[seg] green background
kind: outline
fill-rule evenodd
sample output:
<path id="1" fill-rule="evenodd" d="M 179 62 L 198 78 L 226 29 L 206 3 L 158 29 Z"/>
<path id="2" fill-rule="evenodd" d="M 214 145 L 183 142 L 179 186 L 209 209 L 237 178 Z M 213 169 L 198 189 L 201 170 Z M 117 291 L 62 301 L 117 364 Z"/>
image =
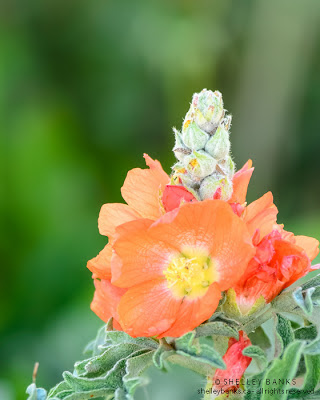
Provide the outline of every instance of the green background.
<path id="1" fill-rule="evenodd" d="M 221 90 L 225 106 L 233 114 L 232 139 L 234 159 L 239 167 L 250 157 L 256 168 L 247 198 L 251 201 L 271 189 L 280 212 L 279 219 L 288 230 L 320 238 L 320 209 L 319 160 L 320 138 L 320 2 L 316 0 L 157 0 L 20 0 L 3 0 L 0 5 L 0 156 L 2 188 L 0 202 L 3 229 L 1 236 L 0 320 L 0 398 L 4 400 L 25 399 L 25 387 L 30 383 L 34 361 L 40 361 L 37 384 L 49 388 L 59 380 L 64 369 L 71 369 L 74 361 L 81 357 L 81 349 L 94 335 L 101 322 L 88 308 L 94 291 L 90 275 L 85 262 L 96 255 L 107 240 L 98 234 L 97 217 L 102 203 L 121 201 L 120 188 L 129 169 L 144 166 L 143 152 L 160 160 L 168 173 L 174 161 L 172 126 L 180 127 L 193 93 L 204 88 Z"/>

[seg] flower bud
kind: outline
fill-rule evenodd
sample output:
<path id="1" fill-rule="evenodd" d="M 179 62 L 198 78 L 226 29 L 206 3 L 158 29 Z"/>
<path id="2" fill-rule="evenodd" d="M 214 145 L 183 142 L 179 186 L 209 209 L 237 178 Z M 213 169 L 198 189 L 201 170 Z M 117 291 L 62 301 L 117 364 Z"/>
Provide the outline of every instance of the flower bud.
<path id="1" fill-rule="evenodd" d="M 179 161 L 183 161 L 183 160 L 185 156 L 190 154 L 191 152 L 191 150 L 184 145 L 181 134 L 179 131 L 174 128 L 173 128 L 175 135 L 175 145 L 173 149 L 175 156 Z"/>
<path id="2" fill-rule="evenodd" d="M 171 179 L 170 181 L 171 185 L 182 185 L 188 188 L 193 188 L 193 187 L 195 183 L 185 167 L 180 163 L 176 163 L 172 168 L 173 172 L 172 171 Z"/>
<path id="3" fill-rule="evenodd" d="M 210 137 L 205 146 L 205 150 L 213 157 L 217 160 L 219 160 L 225 158 L 229 153 L 230 149 L 229 132 L 221 125 L 220 125 L 214 135 Z"/>
<path id="4" fill-rule="evenodd" d="M 226 201 L 231 197 L 233 188 L 232 184 L 232 180 L 226 176 L 220 174 L 214 173 L 204 179 L 201 183 L 199 191 L 201 200 L 210 199 L 220 199 Z"/>
<path id="5" fill-rule="evenodd" d="M 218 91 L 213 92 L 209 90 L 204 89 L 198 94 L 194 94 L 192 104 L 193 109 L 194 107 L 194 115 L 195 121 L 200 128 L 208 133 L 212 134 L 215 130 L 219 124 L 224 115 L 224 111 L 222 97 L 221 93 Z"/>
<path id="6" fill-rule="evenodd" d="M 184 158 L 183 163 L 185 167 L 192 177 L 196 178 L 196 180 L 200 180 L 210 175 L 214 172 L 216 165 L 216 160 L 203 150 L 194 151 L 189 155 Z"/>
<path id="7" fill-rule="evenodd" d="M 200 129 L 194 121 L 190 121 L 189 123 L 185 123 L 182 132 L 182 136 L 184 144 L 189 148 L 193 150 L 197 150 L 204 149 L 205 146 L 209 138 L 209 135 L 204 131 Z"/>
<path id="8" fill-rule="evenodd" d="M 217 166 L 217 171 L 221 173 L 230 177 L 233 177 L 235 170 L 235 166 L 233 161 L 230 155 L 227 155 L 227 157 L 219 161 L 218 165 Z"/>

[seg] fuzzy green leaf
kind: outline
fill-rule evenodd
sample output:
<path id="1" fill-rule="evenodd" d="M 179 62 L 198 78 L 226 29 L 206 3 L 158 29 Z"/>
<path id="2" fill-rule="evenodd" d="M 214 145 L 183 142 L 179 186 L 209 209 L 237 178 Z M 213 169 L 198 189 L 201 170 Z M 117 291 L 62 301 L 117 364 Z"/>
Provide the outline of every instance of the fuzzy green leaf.
<path id="1" fill-rule="evenodd" d="M 299 287 L 292 294 L 294 299 L 296 303 L 307 315 L 311 315 L 313 310 L 313 308 L 312 295 L 315 289 L 314 287 L 310 287 L 304 291 L 303 292 L 301 287 Z"/>
<path id="2" fill-rule="evenodd" d="M 198 362 L 206 363 L 214 367 L 222 369 L 226 368 L 225 364 L 220 354 L 212 347 L 206 344 L 202 344 L 197 340 L 195 340 L 196 331 L 192 331 L 177 339 L 175 343 L 176 344 L 177 354 L 187 357 L 194 360 Z"/>
<path id="3" fill-rule="evenodd" d="M 260 368 L 261 372 L 262 371 L 267 367 L 268 363 L 265 353 L 259 346 L 255 346 L 253 345 L 245 348 L 242 352 L 243 355 L 253 358 L 257 363 Z"/>
<path id="4" fill-rule="evenodd" d="M 152 365 L 153 361 L 153 351 L 149 351 L 148 353 L 143 354 L 139 356 L 128 359 L 126 366 L 126 373 L 123 378 L 123 382 L 125 387 L 129 394 L 133 394 L 137 387 L 145 385 L 149 382 L 149 378 L 143 375 L 146 369 Z"/>
<path id="5" fill-rule="evenodd" d="M 128 343 L 120 344 L 108 347 L 106 351 L 102 355 L 95 357 L 88 361 L 89 362 L 85 365 L 86 375 L 89 377 L 93 377 L 98 376 L 103 374 L 112 368 L 115 364 L 118 361 L 126 358 L 136 351 L 141 350 L 141 347 L 135 344 Z"/>
<path id="6" fill-rule="evenodd" d="M 55 397 L 55 396 L 59 397 L 62 392 L 70 392 L 71 388 L 66 381 L 62 381 L 50 390 L 48 394 L 48 399 L 51 399 Z"/>
<path id="7" fill-rule="evenodd" d="M 306 373 L 304 379 L 304 385 L 299 389 L 294 388 L 290 390 L 289 399 L 304 399 L 306 396 L 306 392 L 313 391 L 316 387 L 320 379 L 320 356 L 318 355 L 314 356 L 306 355 L 304 356 L 306 368 Z"/>
<path id="8" fill-rule="evenodd" d="M 196 328 L 196 337 L 207 336 L 218 335 L 222 336 L 233 337 L 238 340 L 239 339 L 239 335 L 238 331 L 233 328 L 228 324 L 226 322 L 220 321 L 212 321 L 214 322 L 210 322 L 203 324 Z"/>
<path id="9" fill-rule="evenodd" d="M 260 400 L 261 398 L 260 390 L 262 383 L 264 375 L 263 371 L 262 373 L 254 375 L 255 376 L 247 377 L 245 380 L 245 394 L 244 399 L 247 400 Z"/>
<path id="10" fill-rule="evenodd" d="M 262 395 L 261 400 L 274 400 L 274 393 L 270 395 L 270 383 L 268 386 L 268 379 L 272 385 L 272 389 L 280 390 L 277 395 L 277 400 L 286 400 L 287 396 L 286 391 L 289 387 L 287 380 L 290 382 L 295 376 L 303 349 L 304 343 L 300 341 L 296 341 L 289 344 L 285 350 L 282 359 L 279 358 L 274 360 L 271 365 L 267 370 L 264 378 L 262 387 L 263 391 Z M 276 382 L 273 381 L 276 379 Z"/>
<path id="11" fill-rule="evenodd" d="M 314 340 L 317 336 L 317 330 L 315 326 L 314 325 L 310 325 L 308 326 L 299 328 L 294 331 L 295 338 L 301 340 L 308 340 L 306 341 Z"/>
<path id="12" fill-rule="evenodd" d="M 294 340 L 294 334 L 289 320 L 280 315 L 277 315 L 277 325 L 276 329 L 282 340 L 283 345 L 284 349 Z"/>
<path id="13" fill-rule="evenodd" d="M 305 346 L 304 350 L 304 354 L 315 355 L 320 355 L 320 338 L 318 338 L 316 339 L 307 345 Z"/>
<path id="14" fill-rule="evenodd" d="M 120 344 L 127 343 L 135 344 L 144 348 L 157 349 L 159 343 L 155 340 L 150 338 L 146 338 L 142 337 L 134 338 L 130 336 L 126 333 L 122 331 L 110 331 L 105 334 L 107 344 L 114 345 Z"/>
<path id="15" fill-rule="evenodd" d="M 161 342 L 160 345 L 153 355 L 153 362 L 156 367 L 160 369 L 164 369 L 164 361 L 171 355 L 175 353 L 171 346 L 170 346 L 166 343 Z"/>

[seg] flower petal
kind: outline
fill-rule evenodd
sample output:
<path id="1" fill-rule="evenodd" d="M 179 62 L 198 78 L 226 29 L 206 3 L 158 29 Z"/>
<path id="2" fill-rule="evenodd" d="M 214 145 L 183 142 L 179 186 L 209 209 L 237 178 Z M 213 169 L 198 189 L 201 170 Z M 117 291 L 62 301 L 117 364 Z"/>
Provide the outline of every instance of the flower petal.
<path id="1" fill-rule="evenodd" d="M 100 252 L 97 256 L 87 262 L 87 268 L 94 274 L 98 277 L 102 279 L 110 279 L 111 277 L 111 268 L 110 264 L 111 262 L 112 248 L 110 244 L 107 244 Z"/>
<path id="2" fill-rule="evenodd" d="M 178 312 L 177 318 L 173 325 L 166 331 L 159 336 L 159 338 L 166 336 L 177 337 L 181 336 L 186 333 L 192 330 L 205 321 L 210 318 L 216 309 L 218 305 L 219 301 L 221 297 L 221 293 L 219 288 L 217 284 L 213 283 L 208 289 L 206 293 L 203 297 L 199 297 L 195 299 L 189 300 L 186 296 L 183 300 Z"/>
<path id="3" fill-rule="evenodd" d="M 136 219 L 141 217 L 137 212 L 131 209 L 128 205 L 119 203 L 110 203 L 108 204 L 104 204 L 101 208 L 98 220 L 98 225 L 100 234 L 111 237 L 114 235 L 116 226 Z"/>
<path id="4" fill-rule="evenodd" d="M 118 236 L 113 245 L 114 253 L 111 260 L 112 278 L 112 282 L 120 287 L 130 287 L 155 278 L 163 277 L 163 268 L 167 263 L 173 252 L 172 248 L 169 243 L 164 242 L 153 237 L 150 233 L 150 229 L 147 229 L 150 225 L 152 221 L 145 219 L 133 221 L 118 227 L 117 232 Z M 166 214 L 166 218 L 170 217 Z"/>
<path id="5" fill-rule="evenodd" d="M 258 228 L 259 230 L 261 239 L 272 231 L 276 222 L 278 211 L 277 207 L 273 203 L 273 196 L 271 192 L 267 192 L 266 194 L 246 207 L 244 214 L 244 221 L 246 222 L 249 232 L 253 235 Z"/>
<path id="6" fill-rule="evenodd" d="M 130 171 L 128 173 L 123 186 L 121 189 L 122 196 L 129 206 L 141 215 L 141 216 L 155 220 L 161 215 L 160 196 L 160 192 L 164 190 L 165 185 L 169 183 L 169 177 L 163 170 L 158 160 L 152 160 L 149 156 L 145 155 L 146 162 L 150 169 L 141 169 L 137 168 Z"/>
<path id="7" fill-rule="evenodd" d="M 233 193 L 231 197 L 228 202 L 231 203 L 238 203 L 243 204 L 246 200 L 246 196 L 248 187 L 254 168 L 252 168 L 252 162 L 253 161 L 249 160 L 248 161 L 240 170 L 236 172 L 233 178 Z"/>
<path id="8" fill-rule="evenodd" d="M 120 300 L 126 291 L 125 289 L 118 288 L 112 285 L 109 280 L 101 280 L 94 279 L 95 288 L 96 288 L 93 300 L 91 304 L 91 310 L 101 319 L 106 323 L 112 316 L 115 320 L 119 320 L 117 309 Z M 116 324 L 115 326 L 120 326 Z"/>
<path id="9" fill-rule="evenodd" d="M 319 252 L 319 241 L 314 238 L 311 237 L 298 235 L 294 237 L 295 241 L 295 244 L 304 249 L 307 255 L 311 262 L 318 254 Z"/>
<path id="10" fill-rule="evenodd" d="M 164 190 L 162 200 L 164 207 L 167 212 L 170 211 L 174 210 L 175 208 L 179 207 L 182 202 L 190 202 L 197 201 L 193 194 L 188 191 L 185 187 L 176 185 L 166 185 L 165 189 Z"/>
<path id="11" fill-rule="evenodd" d="M 239 331 L 239 341 L 232 338 L 229 341 L 228 348 L 223 358 L 226 364 L 227 369 L 223 370 L 217 369 L 213 378 L 214 386 L 217 389 L 223 389 L 225 391 L 235 388 L 239 387 L 241 379 L 245 371 L 251 362 L 252 358 L 244 355 L 242 353 L 245 348 L 251 345 L 251 341 L 250 340 L 243 331 Z"/>
<path id="12" fill-rule="evenodd" d="M 140 284 L 128 290 L 121 299 L 118 309 L 122 329 L 132 337 L 145 336 L 156 336 L 169 329 L 176 319 L 179 307 L 181 303 L 181 299 L 174 299 L 164 280 L 159 279 Z"/>

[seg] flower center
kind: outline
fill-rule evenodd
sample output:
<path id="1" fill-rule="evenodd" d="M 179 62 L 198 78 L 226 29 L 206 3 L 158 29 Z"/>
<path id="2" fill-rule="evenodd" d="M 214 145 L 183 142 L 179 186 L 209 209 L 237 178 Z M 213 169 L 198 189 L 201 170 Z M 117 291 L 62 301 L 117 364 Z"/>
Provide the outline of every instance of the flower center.
<path id="1" fill-rule="evenodd" d="M 216 274 L 213 261 L 209 256 L 198 252 L 191 251 L 181 253 L 173 258 L 171 260 L 167 268 L 164 272 L 169 287 L 177 297 L 181 297 L 188 296 L 192 298 L 196 297 L 200 297 L 204 295 L 208 289 L 208 288 L 216 279 Z"/>

